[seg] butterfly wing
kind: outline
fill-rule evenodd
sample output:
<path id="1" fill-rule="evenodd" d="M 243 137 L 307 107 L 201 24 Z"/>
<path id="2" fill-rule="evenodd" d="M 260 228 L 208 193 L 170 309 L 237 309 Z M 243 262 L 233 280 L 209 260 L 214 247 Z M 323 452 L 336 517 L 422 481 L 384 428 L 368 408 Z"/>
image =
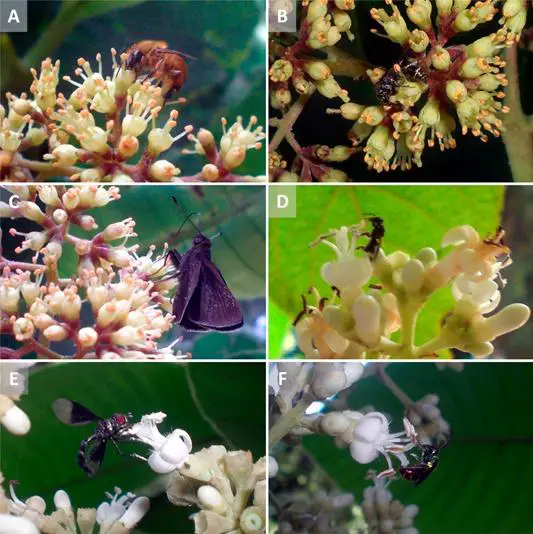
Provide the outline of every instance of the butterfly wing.
<path id="1" fill-rule="evenodd" d="M 176 322 L 182 326 L 188 329 L 186 317 L 184 317 L 186 310 L 190 303 L 198 283 L 200 275 L 202 258 L 199 250 L 193 248 L 188 251 L 180 258 L 179 269 L 179 283 L 178 290 L 173 300 L 173 314 L 176 318 Z"/>
<path id="2" fill-rule="evenodd" d="M 186 310 L 186 318 L 188 323 L 195 325 L 197 330 L 233 331 L 243 326 L 243 318 L 239 303 L 229 289 L 219 269 L 209 260 L 204 260 L 202 264 L 198 282 L 190 305 Z"/>
<path id="3" fill-rule="evenodd" d="M 62 422 L 69 425 L 82 425 L 101 420 L 101 418 L 92 413 L 90 410 L 78 403 L 69 399 L 59 398 L 52 403 L 52 408 L 57 418 Z"/>

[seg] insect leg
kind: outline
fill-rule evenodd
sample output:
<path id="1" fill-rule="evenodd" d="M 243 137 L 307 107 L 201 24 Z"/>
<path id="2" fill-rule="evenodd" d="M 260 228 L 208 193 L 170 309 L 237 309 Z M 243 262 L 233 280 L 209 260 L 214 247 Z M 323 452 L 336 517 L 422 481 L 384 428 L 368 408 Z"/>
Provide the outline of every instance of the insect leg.
<path id="1" fill-rule="evenodd" d="M 78 450 L 77 457 L 78 464 L 85 473 L 92 476 L 93 472 L 89 467 L 87 461 L 87 452 L 89 444 L 97 439 L 94 435 L 81 442 Z"/>
<path id="2" fill-rule="evenodd" d="M 148 459 L 136 453 L 124 453 L 120 448 L 117 443 L 115 439 L 111 439 L 110 441 L 111 441 L 121 456 L 128 456 L 133 458 L 142 460 L 147 462 L 149 460 Z"/>

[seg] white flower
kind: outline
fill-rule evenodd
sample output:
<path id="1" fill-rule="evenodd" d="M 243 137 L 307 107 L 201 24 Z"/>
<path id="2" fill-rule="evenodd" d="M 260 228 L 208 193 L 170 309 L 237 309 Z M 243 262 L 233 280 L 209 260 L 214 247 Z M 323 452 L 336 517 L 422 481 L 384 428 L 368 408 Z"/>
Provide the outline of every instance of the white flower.
<path id="1" fill-rule="evenodd" d="M 366 256 L 356 257 L 355 255 L 359 226 L 354 226 L 348 227 L 344 226 L 339 230 L 332 230 L 330 234 L 318 239 L 322 242 L 334 250 L 337 256 L 337 260 L 333 262 L 328 262 L 323 265 L 321 269 L 321 276 L 327 283 L 340 289 L 347 287 L 360 287 L 370 280 L 373 271 L 370 259 Z M 333 237 L 334 241 L 328 240 L 327 237 Z"/>
<path id="2" fill-rule="evenodd" d="M 403 465 L 407 465 L 408 461 L 404 453 L 414 447 L 415 445 L 412 439 L 416 434 L 410 422 L 404 418 L 404 432 L 389 434 L 389 421 L 384 415 L 378 412 L 370 412 L 360 418 L 354 431 L 353 436 L 353 440 L 350 445 L 350 451 L 352 456 L 358 463 L 365 464 L 372 462 L 381 454 L 385 457 L 388 465 L 389 471 L 393 471 L 392 464 L 389 453 L 395 455 Z"/>
<path id="3" fill-rule="evenodd" d="M 146 497 L 138 497 L 133 493 L 130 492 L 123 494 L 121 488 L 114 487 L 114 496 L 106 491 L 106 496 L 111 502 L 104 502 L 98 506 L 96 513 L 96 521 L 101 527 L 100 531 L 109 531 L 104 529 L 105 526 L 110 530 L 113 525 L 118 522 L 128 529 L 133 528 L 146 514 L 150 507 L 150 500 Z"/>
<path id="4" fill-rule="evenodd" d="M 158 412 L 142 416 L 140 423 L 135 424 L 132 428 L 128 430 L 128 435 L 133 436 L 137 440 L 142 442 L 148 445 L 152 448 L 152 452 L 147 460 L 152 470 L 158 473 L 168 473 L 182 466 L 187 460 L 192 449 L 192 441 L 188 433 L 180 429 L 175 430 L 167 436 L 163 435 L 156 426 L 166 418 L 166 414 Z"/>
<path id="5" fill-rule="evenodd" d="M 498 285 L 494 280 L 483 280 L 479 282 L 474 282 L 468 279 L 467 275 L 461 274 L 454 281 L 451 288 L 453 297 L 457 301 L 469 302 L 480 314 L 487 314 L 497 308 L 501 300 L 501 296 Z"/>

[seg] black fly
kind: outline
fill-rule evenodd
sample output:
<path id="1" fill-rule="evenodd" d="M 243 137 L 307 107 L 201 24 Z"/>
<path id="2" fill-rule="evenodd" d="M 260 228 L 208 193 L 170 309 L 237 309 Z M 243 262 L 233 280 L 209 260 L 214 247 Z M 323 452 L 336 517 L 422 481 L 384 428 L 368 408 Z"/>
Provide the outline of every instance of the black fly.
<path id="1" fill-rule="evenodd" d="M 80 404 L 71 400 L 61 398 L 55 400 L 52 404 L 53 411 L 60 421 L 69 425 L 84 425 L 93 422 L 97 423 L 92 435 L 81 441 L 77 457 L 79 465 L 88 476 L 92 477 L 99 468 L 104 458 L 107 442 L 111 441 L 120 453 L 117 442 L 122 441 L 133 441 L 132 437 L 127 435 L 126 431 L 132 427 L 130 422 L 131 414 L 116 414 L 104 419 L 97 416 Z"/>
<path id="2" fill-rule="evenodd" d="M 428 77 L 418 59 L 408 55 L 404 57 L 383 75 L 381 79 L 375 84 L 375 91 L 379 101 L 385 105 L 390 105 L 390 98 L 394 96 L 404 80 L 412 82 L 427 82 Z"/>

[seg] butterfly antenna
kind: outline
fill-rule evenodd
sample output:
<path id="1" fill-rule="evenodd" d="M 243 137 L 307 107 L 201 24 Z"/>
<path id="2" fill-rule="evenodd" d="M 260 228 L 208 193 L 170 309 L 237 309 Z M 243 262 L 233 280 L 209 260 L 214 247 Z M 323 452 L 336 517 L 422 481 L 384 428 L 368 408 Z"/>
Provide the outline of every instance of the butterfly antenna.
<path id="1" fill-rule="evenodd" d="M 188 214 L 178 230 L 178 234 L 179 234 L 185 224 L 186 224 L 189 220 L 192 225 L 197 231 L 197 232 L 201 233 L 201 231 L 197 225 L 192 221 L 192 217 L 196 216 L 201 214 L 196 212 L 194 213 Z M 173 201 L 180 210 L 185 211 L 174 196 L 172 196 Z"/>

